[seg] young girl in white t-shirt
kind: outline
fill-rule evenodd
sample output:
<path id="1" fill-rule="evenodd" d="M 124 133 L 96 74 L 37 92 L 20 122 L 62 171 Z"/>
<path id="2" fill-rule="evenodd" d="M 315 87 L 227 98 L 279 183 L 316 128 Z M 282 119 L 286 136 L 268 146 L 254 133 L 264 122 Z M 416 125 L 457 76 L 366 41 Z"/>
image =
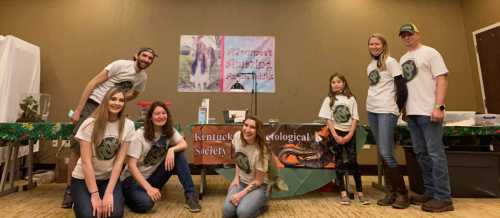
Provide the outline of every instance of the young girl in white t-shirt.
<path id="1" fill-rule="evenodd" d="M 125 99 L 124 92 L 117 88 L 111 88 L 104 97 L 101 103 L 90 117 L 85 120 L 80 127 L 75 137 L 80 142 L 80 151 L 81 155 L 72 173 L 71 188 L 72 197 L 74 204 L 75 217 L 123 217 L 123 208 L 124 200 L 119 179 L 123 164 L 129 144 L 134 138 L 134 124 L 131 120 L 127 119 L 123 113 L 125 105 Z"/>
<path id="2" fill-rule="evenodd" d="M 341 192 L 340 203 L 343 205 L 350 205 L 350 200 L 348 196 L 343 178 L 346 172 L 350 172 L 354 177 L 356 188 L 358 198 L 361 204 L 365 205 L 370 203 L 364 197 L 362 191 L 362 186 L 361 177 L 357 161 L 355 134 L 359 118 L 357 108 L 357 104 L 355 99 L 344 76 L 337 73 L 331 76 L 329 80 L 329 90 L 328 95 L 324 100 L 318 116 L 326 120 L 326 124 L 331 134 L 330 146 L 334 149 L 336 158 L 336 182 L 339 187 Z"/>

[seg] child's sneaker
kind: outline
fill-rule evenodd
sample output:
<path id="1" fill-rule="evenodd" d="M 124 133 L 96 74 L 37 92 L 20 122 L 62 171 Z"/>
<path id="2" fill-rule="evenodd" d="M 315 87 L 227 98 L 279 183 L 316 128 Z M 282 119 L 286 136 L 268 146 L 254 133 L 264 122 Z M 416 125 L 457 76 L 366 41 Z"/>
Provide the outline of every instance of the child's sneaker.
<path id="1" fill-rule="evenodd" d="M 347 196 L 341 196 L 340 199 L 340 204 L 343 205 L 350 205 L 351 201 L 349 197 Z"/>
<path id="2" fill-rule="evenodd" d="M 371 203 L 363 196 L 358 195 L 358 199 L 361 204 L 364 205 L 368 205 Z"/>

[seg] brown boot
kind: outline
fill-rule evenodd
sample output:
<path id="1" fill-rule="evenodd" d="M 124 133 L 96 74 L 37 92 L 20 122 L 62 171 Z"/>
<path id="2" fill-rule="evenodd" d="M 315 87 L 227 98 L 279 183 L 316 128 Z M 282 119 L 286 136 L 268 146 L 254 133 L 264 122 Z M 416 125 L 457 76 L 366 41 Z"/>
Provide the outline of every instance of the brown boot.
<path id="1" fill-rule="evenodd" d="M 423 211 L 432 212 L 438 212 L 453 211 L 454 209 L 453 204 L 451 200 L 442 200 L 432 199 L 423 204 L 421 208 Z"/>
<path id="2" fill-rule="evenodd" d="M 422 205 L 427 202 L 433 199 L 432 197 L 425 195 L 414 195 L 410 196 L 410 203 L 413 204 L 418 205 Z"/>
<path id="3" fill-rule="evenodd" d="M 394 202 L 396 198 L 396 193 L 394 192 L 388 192 L 383 199 L 381 199 L 377 201 L 377 205 L 382 206 L 391 206 Z"/>
<path id="4" fill-rule="evenodd" d="M 393 208 L 399 209 L 403 209 L 408 208 L 410 204 L 408 196 L 408 192 L 405 185 L 404 179 L 401 174 L 398 166 L 393 168 L 388 168 L 389 174 L 390 172 L 391 183 L 394 188 L 396 195 L 395 201 L 392 205 Z"/>
<path id="5" fill-rule="evenodd" d="M 384 198 L 377 201 L 377 205 L 382 206 L 391 206 L 394 202 L 396 198 L 396 195 L 394 187 L 392 184 L 391 173 L 389 172 L 389 168 L 384 162 L 383 167 L 384 165 L 384 171 L 383 169 L 384 175 L 384 184 L 387 192 Z"/>
<path id="6" fill-rule="evenodd" d="M 62 205 L 61 203 L 61 208 L 65 208 L 67 209 L 72 208 L 73 204 L 73 199 L 72 201 L 70 186 L 68 186 L 65 190 Z"/>
<path id="7" fill-rule="evenodd" d="M 404 194 L 396 193 L 396 198 L 393 204 L 392 205 L 393 208 L 400 209 L 404 209 L 409 207 L 410 205 L 407 192 L 406 194 Z"/>

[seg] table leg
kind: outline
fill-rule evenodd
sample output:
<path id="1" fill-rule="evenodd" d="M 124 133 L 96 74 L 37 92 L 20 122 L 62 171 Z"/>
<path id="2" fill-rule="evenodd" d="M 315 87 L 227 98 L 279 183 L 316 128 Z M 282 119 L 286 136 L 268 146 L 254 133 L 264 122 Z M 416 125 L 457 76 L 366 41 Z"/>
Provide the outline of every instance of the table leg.
<path id="1" fill-rule="evenodd" d="M 206 190 L 206 184 L 207 186 L 206 179 L 206 168 L 203 166 L 201 169 L 200 176 L 201 180 L 200 185 L 199 200 L 202 200 L 204 194 Z"/>
<path id="2" fill-rule="evenodd" d="M 5 183 L 7 178 L 7 174 L 9 171 L 10 164 L 12 164 L 11 162 L 11 158 L 13 150 L 13 144 L 10 142 L 8 142 L 7 154 L 7 158 L 5 161 L 4 166 L 3 164 L 2 175 L 0 185 L 0 192 L 2 192 L 4 191 Z"/>
<path id="3" fill-rule="evenodd" d="M 14 144 L 15 142 L 10 146 L 12 146 L 12 150 L 9 149 L 9 168 L 4 168 L 9 171 L 9 178 L 8 182 L 10 187 L 6 190 L 3 189 L 3 186 L 2 188 L 2 192 L 0 192 L 0 196 L 6 195 L 18 191 L 18 187 L 13 185 L 15 180 L 16 180 L 17 164 L 17 156 L 19 152 L 19 144 Z"/>
<path id="4" fill-rule="evenodd" d="M 0 193 L 0 196 L 3 196 L 18 191 L 18 187 L 13 185 L 15 184 L 14 183 L 16 175 L 17 170 L 14 169 L 16 169 L 19 144 L 14 144 L 15 142 L 9 144 L 8 158 L 7 160 L 9 163 L 4 166 L 4 170 L 2 174 L 2 181 Z M 8 181 L 9 185 L 9 188 L 5 190 L 5 185 L 7 174 L 8 172 L 9 174 L 8 178 L 9 177 Z"/>
<path id="5" fill-rule="evenodd" d="M 14 186 L 14 183 L 16 179 L 17 175 L 16 174 L 18 166 L 17 167 L 19 149 L 20 145 L 16 143 L 13 148 L 13 152 L 12 163 L 11 165 L 9 183 L 11 188 L 15 187 Z"/>
<path id="6" fill-rule="evenodd" d="M 29 140 L 29 153 L 27 158 L 28 170 L 27 175 L 28 173 L 28 180 L 26 185 L 23 185 L 23 190 L 28 190 L 32 189 L 36 187 L 36 183 L 33 183 L 33 163 L 34 151 L 33 153 L 34 147 L 34 142 L 33 140 Z"/>

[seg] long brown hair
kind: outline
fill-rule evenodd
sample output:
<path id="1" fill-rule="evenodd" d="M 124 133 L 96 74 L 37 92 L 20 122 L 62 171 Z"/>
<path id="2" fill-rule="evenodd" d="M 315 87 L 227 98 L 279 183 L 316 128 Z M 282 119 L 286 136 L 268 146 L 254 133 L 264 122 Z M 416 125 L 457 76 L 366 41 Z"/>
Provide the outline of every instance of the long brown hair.
<path id="1" fill-rule="evenodd" d="M 158 101 L 154 101 L 151 105 L 147 113 L 144 125 L 144 138 L 149 141 L 154 141 L 155 137 L 154 122 L 153 124 L 152 118 L 154 110 L 158 107 L 162 108 L 166 111 L 167 115 L 167 119 L 166 124 L 161 127 L 161 134 L 165 135 L 168 139 L 174 134 L 173 125 L 173 121 L 171 113 L 167 106 L 166 107 L 165 103 Z"/>
<path id="2" fill-rule="evenodd" d="M 91 136 L 91 144 L 98 145 L 102 142 L 106 128 L 106 126 L 109 121 L 109 102 L 111 97 L 118 93 L 122 93 L 125 99 L 125 94 L 119 87 L 114 87 L 109 90 L 104 97 L 101 102 L 101 103 L 91 115 L 94 119 L 94 124 Z M 118 118 L 119 134 L 118 139 L 121 143 L 125 121 L 125 117 L 123 111 L 125 110 L 126 102 L 125 102 L 121 111 L 117 114 Z"/>
<path id="3" fill-rule="evenodd" d="M 255 139 L 259 153 L 259 161 L 264 161 L 264 154 L 269 152 L 269 150 L 268 145 L 266 140 L 266 136 L 263 129 L 263 122 L 261 121 L 255 116 L 250 115 L 246 117 L 243 123 L 245 123 L 247 120 L 251 120 L 255 121 L 256 129 L 256 134 Z M 240 135 L 241 140 L 243 143 L 243 145 L 247 145 L 248 143 L 244 138 L 242 133 Z M 242 132 L 243 129 L 240 131 Z"/>
<path id="4" fill-rule="evenodd" d="M 348 84 L 346 79 L 345 76 L 339 73 L 334 73 L 334 74 L 330 76 L 328 85 L 329 89 L 328 95 L 330 98 L 330 107 L 332 107 L 333 106 L 336 99 L 336 96 L 340 94 L 343 95 L 344 95 L 348 98 L 354 96 L 351 91 Z M 339 78 L 344 83 L 344 87 L 341 93 L 336 93 L 332 90 L 331 83 L 331 82 L 335 77 Z"/>
<path id="5" fill-rule="evenodd" d="M 386 39 L 385 36 L 379 33 L 373 33 L 368 39 L 368 46 L 369 44 L 370 39 L 375 38 L 381 41 L 382 45 L 382 51 L 377 59 L 372 55 L 370 51 L 369 52 L 370 56 L 374 59 L 377 60 L 377 67 L 382 71 L 386 70 L 386 61 L 389 56 L 389 47 Z"/>

